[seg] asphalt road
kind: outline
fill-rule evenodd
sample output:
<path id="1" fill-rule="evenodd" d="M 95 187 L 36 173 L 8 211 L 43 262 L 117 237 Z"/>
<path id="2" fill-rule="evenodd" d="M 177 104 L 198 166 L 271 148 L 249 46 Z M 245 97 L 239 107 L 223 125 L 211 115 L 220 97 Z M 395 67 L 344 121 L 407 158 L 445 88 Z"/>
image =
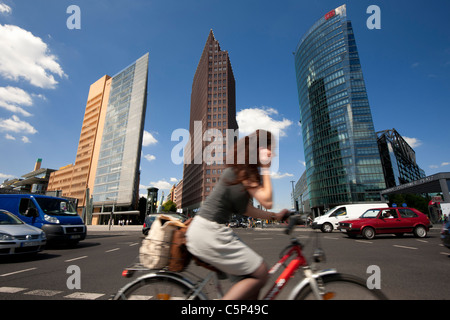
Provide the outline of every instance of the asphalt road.
<path id="1" fill-rule="evenodd" d="M 49 248 L 33 257 L 0 258 L 0 300 L 108 300 L 121 287 L 131 280 L 121 277 L 122 269 L 137 261 L 139 245 L 143 238 L 139 227 L 122 227 L 114 226 L 111 231 L 99 228 L 89 230 L 87 239 L 74 248 L 60 247 Z M 311 256 L 313 248 L 319 246 L 326 252 L 327 261 L 318 265 L 319 269 L 336 268 L 339 272 L 353 274 L 366 279 L 372 274 L 368 270 L 369 266 L 378 266 L 381 273 L 381 288 L 388 298 L 407 300 L 450 299 L 450 276 L 448 271 L 450 266 L 450 251 L 441 245 L 438 226 L 431 230 L 427 238 L 419 239 L 406 235 L 402 238 L 391 236 L 380 236 L 370 241 L 359 239 L 351 239 L 338 232 L 327 234 L 299 228 L 294 234 L 304 243 L 304 251 L 307 258 Z M 277 261 L 280 252 L 289 242 L 289 238 L 279 229 L 235 229 L 240 237 L 264 257 L 269 266 Z M 301 278 L 295 277 L 278 298 L 284 299 L 296 281 Z M 189 271 L 203 275 L 203 270 L 191 263 Z M 227 281 L 223 281 L 224 288 L 230 285 Z"/>

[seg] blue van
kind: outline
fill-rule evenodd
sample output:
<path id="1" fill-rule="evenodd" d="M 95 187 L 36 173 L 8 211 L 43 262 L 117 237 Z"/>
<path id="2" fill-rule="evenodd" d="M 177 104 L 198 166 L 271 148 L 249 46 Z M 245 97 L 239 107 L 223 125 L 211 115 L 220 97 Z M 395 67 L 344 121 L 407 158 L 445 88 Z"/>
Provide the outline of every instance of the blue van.
<path id="1" fill-rule="evenodd" d="M 47 242 L 68 242 L 73 244 L 85 239 L 86 235 L 86 227 L 83 221 L 77 212 L 75 207 L 70 201 L 66 199 L 34 194 L 0 194 L 0 208 L 8 211 L 16 215 L 27 224 L 40 228 L 46 233 Z"/>

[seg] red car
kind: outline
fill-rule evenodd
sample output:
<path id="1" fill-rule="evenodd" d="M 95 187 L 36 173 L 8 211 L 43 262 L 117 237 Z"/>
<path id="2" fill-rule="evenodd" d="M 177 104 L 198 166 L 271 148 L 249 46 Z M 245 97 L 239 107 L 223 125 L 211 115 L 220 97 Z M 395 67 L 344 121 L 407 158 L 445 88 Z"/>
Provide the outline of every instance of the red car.
<path id="1" fill-rule="evenodd" d="M 413 208 L 403 208 L 392 207 L 388 208 L 372 209 L 368 210 L 358 219 L 346 221 L 339 224 L 339 229 L 350 237 L 354 237 L 361 235 L 367 239 L 373 239 L 378 234 L 393 234 L 400 236 L 406 233 L 412 233 L 417 237 L 421 238 L 426 237 L 427 233 L 432 226 L 427 216 L 421 212 Z"/>

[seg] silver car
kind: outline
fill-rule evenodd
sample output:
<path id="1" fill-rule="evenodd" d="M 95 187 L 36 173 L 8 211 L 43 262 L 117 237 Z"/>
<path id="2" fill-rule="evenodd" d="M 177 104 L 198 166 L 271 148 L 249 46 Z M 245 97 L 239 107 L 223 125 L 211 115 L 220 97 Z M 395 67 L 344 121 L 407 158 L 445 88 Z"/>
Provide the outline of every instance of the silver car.
<path id="1" fill-rule="evenodd" d="M 41 229 L 28 225 L 11 213 L 5 210 L 0 210 L 0 255 L 18 254 L 27 253 L 35 253 L 41 251 L 44 247 L 46 243 L 46 235 Z"/>

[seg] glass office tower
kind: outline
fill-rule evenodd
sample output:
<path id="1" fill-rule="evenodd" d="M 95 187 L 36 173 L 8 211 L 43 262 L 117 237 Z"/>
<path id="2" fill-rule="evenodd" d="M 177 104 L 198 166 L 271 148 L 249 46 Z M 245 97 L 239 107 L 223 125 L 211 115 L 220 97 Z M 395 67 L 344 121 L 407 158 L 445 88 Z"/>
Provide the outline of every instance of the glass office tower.
<path id="1" fill-rule="evenodd" d="M 99 155 L 97 166 L 93 195 L 94 204 L 105 202 L 112 202 L 117 206 L 132 206 L 137 200 L 139 180 L 139 171 L 144 124 L 146 108 L 148 64 L 149 57 L 148 53 L 112 78 Z"/>
<path id="2" fill-rule="evenodd" d="M 351 23 L 347 18 L 345 5 L 329 12 L 316 22 L 302 38 L 295 51 L 295 66 L 300 109 L 300 116 L 306 165 L 306 175 L 311 207 L 316 212 L 339 204 L 375 201 L 381 201 L 380 191 L 385 188 L 384 176 L 377 145 L 377 141 L 354 35 Z"/>

